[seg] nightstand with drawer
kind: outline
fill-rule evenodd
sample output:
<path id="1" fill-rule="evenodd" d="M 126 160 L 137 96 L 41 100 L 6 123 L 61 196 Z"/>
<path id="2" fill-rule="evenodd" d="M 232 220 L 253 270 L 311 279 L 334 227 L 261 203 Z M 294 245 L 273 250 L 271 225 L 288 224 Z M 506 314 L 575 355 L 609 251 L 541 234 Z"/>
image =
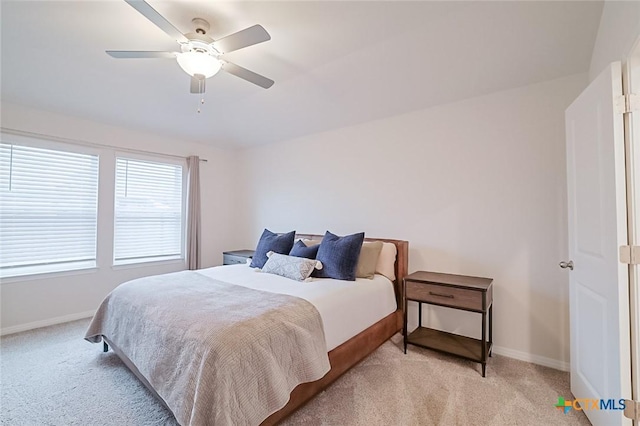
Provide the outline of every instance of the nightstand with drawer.
<path id="1" fill-rule="evenodd" d="M 247 260 L 252 258 L 255 252 L 254 250 L 236 250 L 234 251 L 229 251 L 223 252 L 223 265 L 246 264 Z"/>
<path id="2" fill-rule="evenodd" d="M 492 298 L 493 288 L 491 278 L 486 278 L 419 271 L 405 277 L 403 293 L 404 301 L 404 350 L 406 355 L 407 343 L 452 354 L 478 362 L 482 364 L 482 376 L 485 377 L 487 357 L 491 356 L 492 348 L 492 320 L 493 302 Z M 482 339 L 475 339 L 429 328 L 422 326 L 422 303 L 455 309 L 480 313 L 482 317 Z M 407 311 L 408 301 L 418 302 L 418 327 L 409 334 L 407 328 Z"/>

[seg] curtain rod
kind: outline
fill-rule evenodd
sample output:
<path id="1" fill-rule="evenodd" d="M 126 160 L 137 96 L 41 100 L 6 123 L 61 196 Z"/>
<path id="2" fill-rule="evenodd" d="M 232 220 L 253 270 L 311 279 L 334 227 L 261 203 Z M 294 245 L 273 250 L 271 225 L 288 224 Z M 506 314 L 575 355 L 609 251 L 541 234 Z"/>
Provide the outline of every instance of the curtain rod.
<path id="1" fill-rule="evenodd" d="M 114 150 L 140 154 L 149 154 L 171 158 L 185 159 L 186 157 L 182 156 L 156 152 L 128 148 L 124 148 L 103 144 L 81 140 L 65 138 L 26 131 L 4 127 L 0 127 L 0 132 L 12 135 L 22 136 L 43 139 L 58 142 L 78 145 L 99 148 L 116 149 Z M 201 157 L 200 162 L 207 162 L 207 159 L 202 159 Z"/>

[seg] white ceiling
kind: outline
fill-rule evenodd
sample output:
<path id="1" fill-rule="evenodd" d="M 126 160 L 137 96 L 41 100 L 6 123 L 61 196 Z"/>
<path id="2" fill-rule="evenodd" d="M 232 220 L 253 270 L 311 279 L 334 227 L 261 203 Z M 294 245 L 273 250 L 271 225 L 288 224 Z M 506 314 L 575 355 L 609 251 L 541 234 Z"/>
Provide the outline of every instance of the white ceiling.
<path id="1" fill-rule="evenodd" d="M 1 100 L 125 127 L 165 134 L 188 140 L 223 146 L 243 146 L 267 143 L 381 118 L 471 97 L 587 71 L 602 9 L 602 2 L 585 1 L 553 2 L 365 2 L 279 2 L 147 1 L 179 29 L 189 33 L 193 16 L 205 18 L 212 24 L 209 34 L 216 39 L 257 23 L 264 25 L 273 40 L 231 53 L 225 58 L 277 81 L 273 87 L 266 90 L 223 72 L 207 80 L 206 102 L 200 115 L 195 112 L 200 98 L 189 93 L 189 78 L 172 59 L 117 60 L 105 55 L 104 50 L 177 50 L 177 43 L 123 1 L 1 1 Z"/>

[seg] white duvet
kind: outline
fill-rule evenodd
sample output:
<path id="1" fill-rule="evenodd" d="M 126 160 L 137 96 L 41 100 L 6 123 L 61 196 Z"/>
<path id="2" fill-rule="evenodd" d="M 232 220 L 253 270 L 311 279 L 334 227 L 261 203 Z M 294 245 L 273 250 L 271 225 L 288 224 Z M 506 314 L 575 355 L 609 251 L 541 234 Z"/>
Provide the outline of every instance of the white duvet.
<path id="1" fill-rule="evenodd" d="M 328 279 L 314 279 L 309 282 L 299 282 L 276 275 L 261 272 L 246 265 L 228 265 L 199 270 L 202 274 L 218 280 L 259 290 L 290 295 L 302 298 L 313 304 L 320 313 L 323 323 L 327 348 L 330 351 L 398 309 L 392 282 L 384 276 L 376 274 L 373 279 L 358 279 L 354 281 L 348 281 Z"/>

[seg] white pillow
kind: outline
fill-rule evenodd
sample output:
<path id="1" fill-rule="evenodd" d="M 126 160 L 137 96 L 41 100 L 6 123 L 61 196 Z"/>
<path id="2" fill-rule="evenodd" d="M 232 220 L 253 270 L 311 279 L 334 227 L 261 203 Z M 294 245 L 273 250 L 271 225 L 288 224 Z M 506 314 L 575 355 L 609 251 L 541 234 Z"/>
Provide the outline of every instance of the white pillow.
<path id="1" fill-rule="evenodd" d="M 392 243 L 383 242 L 383 245 L 375 270 L 377 274 L 383 275 L 393 282 L 395 279 L 395 270 L 394 266 L 396 260 L 397 250 L 396 246 Z"/>
<path id="2" fill-rule="evenodd" d="M 322 263 L 316 260 L 280 254 L 271 251 L 267 253 L 268 260 L 262 268 L 262 272 L 270 273 L 292 279 L 298 281 L 304 281 L 309 278 L 314 269 L 322 269 Z"/>

